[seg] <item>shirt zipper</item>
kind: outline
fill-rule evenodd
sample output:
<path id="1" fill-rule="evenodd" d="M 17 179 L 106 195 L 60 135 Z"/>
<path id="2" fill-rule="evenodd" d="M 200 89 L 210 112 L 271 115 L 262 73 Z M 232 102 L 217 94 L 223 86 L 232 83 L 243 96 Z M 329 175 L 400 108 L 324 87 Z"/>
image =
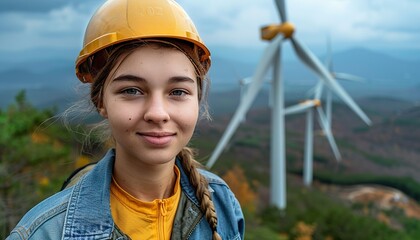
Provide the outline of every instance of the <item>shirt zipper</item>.
<path id="1" fill-rule="evenodd" d="M 159 200 L 158 205 L 159 205 L 158 222 L 158 234 L 159 240 L 165 240 L 165 225 L 164 227 L 165 220 L 166 215 L 167 217 L 166 202 L 163 200 Z"/>

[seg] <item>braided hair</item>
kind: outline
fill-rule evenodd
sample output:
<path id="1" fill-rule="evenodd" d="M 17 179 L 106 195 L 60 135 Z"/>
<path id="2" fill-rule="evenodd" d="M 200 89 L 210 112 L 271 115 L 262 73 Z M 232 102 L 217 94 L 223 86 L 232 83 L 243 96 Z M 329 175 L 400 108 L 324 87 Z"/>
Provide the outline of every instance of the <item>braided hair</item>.
<path id="1" fill-rule="evenodd" d="M 208 183 L 204 176 L 199 173 L 198 168 L 202 165 L 194 159 L 194 151 L 188 147 L 184 147 L 178 156 L 181 158 L 181 162 L 184 170 L 187 174 L 191 183 L 196 190 L 195 194 L 200 202 L 200 208 L 209 224 L 213 232 L 213 240 L 221 240 L 220 236 L 217 232 L 217 217 L 214 204 L 211 198 L 211 195 L 208 189 Z"/>

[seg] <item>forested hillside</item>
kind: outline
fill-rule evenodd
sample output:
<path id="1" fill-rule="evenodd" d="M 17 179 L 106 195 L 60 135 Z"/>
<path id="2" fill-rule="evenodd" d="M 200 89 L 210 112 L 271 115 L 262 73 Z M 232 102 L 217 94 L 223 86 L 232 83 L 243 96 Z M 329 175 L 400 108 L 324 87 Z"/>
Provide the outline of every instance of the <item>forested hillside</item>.
<path id="1" fill-rule="evenodd" d="M 269 167 L 270 112 L 263 97 L 253 108 L 212 170 L 226 180 L 240 201 L 246 216 L 246 239 L 382 239 L 420 239 L 420 206 L 420 181 L 418 177 L 420 153 L 420 135 L 418 127 L 420 116 L 416 104 L 390 99 L 364 99 L 361 104 L 373 121 L 372 127 L 366 126 L 350 112 L 348 108 L 337 103 L 333 106 L 333 123 L 334 135 L 344 159 L 339 163 L 335 161 L 326 141 L 319 131 L 315 138 L 314 159 L 314 184 L 310 187 L 305 187 L 301 179 L 303 151 L 304 116 L 287 117 L 287 209 L 282 211 L 269 206 Z M 55 116 L 59 113 L 54 109 L 37 109 L 26 99 L 25 92 L 20 92 L 13 103 L 0 111 L 0 238 L 4 238 L 26 211 L 39 201 L 60 190 L 62 184 L 72 171 L 81 166 L 99 159 L 107 147 L 95 145 L 94 138 L 92 144 L 86 144 L 85 133 L 89 131 L 89 125 L 72 125 L 65 127 L 60 119 Z M 199 150 L 199 160 L 205 163 L 223 132 L 236 104 L 214 105 L 232 98 L 232 94 L 225 93 L 210 101 L 214 121 L 200 121 L 191 145 Z"/>

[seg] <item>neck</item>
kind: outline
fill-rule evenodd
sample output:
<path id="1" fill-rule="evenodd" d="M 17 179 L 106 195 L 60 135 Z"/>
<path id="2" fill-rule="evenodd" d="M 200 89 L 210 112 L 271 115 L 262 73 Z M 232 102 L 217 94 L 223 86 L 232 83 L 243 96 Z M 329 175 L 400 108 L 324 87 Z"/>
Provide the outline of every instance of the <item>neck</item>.
<path id="1" fill-rule="evenodd" d="M 140 200 L 150 202 L 156 199 L 161 199 L 168 198 L 173 195 L 173 191 L 176 180 L 176 176 L 174 172 L 174 161 L 163 164 L 155 165 L 148 165 L 136 163 L 137 164 L 130 164 L 125 160 L 116 158 L 113 173 L 113 177 L 121 187 L 131 195 Z"/>

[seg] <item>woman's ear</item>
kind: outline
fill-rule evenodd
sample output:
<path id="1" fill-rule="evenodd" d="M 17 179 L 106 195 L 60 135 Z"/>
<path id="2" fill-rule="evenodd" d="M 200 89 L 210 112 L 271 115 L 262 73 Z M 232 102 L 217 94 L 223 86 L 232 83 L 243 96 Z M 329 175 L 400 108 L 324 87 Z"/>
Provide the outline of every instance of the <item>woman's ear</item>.
<path id="1" fill-rule="evenodd" d="M 101 107 L 97 109 L 99 110 L 98 111 L 101 116 L 105 118 L 107 118 L 107 113 L 106 108 L 102 107 Z"/>

